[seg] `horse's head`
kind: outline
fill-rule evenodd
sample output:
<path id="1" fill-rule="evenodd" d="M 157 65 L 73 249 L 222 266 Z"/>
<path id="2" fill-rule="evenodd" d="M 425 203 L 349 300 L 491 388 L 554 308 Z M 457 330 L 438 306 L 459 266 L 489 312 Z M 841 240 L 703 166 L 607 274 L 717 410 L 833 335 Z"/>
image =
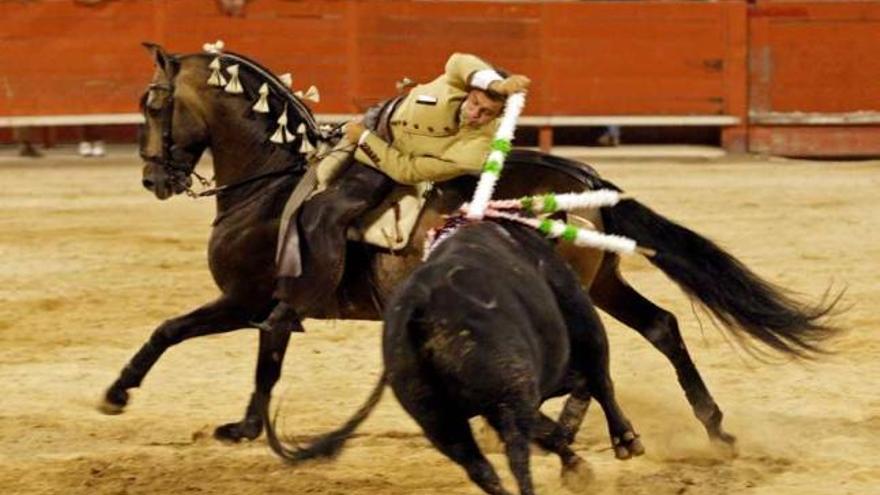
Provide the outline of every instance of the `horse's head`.
<path id="1" fill-rule="evenodd" d="M 155 44 L 145 43 L 145 47 L 152 53 L 156 66 L 154 76 L 141 100 L 141 108 L 145 121 L 140 135 L 139 152 L 144 162 L 142 182 L 145 188 L 151 191 L 161 200 L 188 190 L 192 182 L 191 176 L 197 163 L 209 142 L 207 122 L 196 86 L 192 85 L 194 68 L 183 64 L 179 58 L 165 52 L 163 48 Z"/>

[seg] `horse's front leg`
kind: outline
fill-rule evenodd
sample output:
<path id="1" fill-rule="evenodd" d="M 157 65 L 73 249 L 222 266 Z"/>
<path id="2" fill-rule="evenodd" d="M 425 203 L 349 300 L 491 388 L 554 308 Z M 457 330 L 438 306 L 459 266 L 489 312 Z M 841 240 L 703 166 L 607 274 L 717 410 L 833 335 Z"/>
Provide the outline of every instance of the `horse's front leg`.
<path id="1" fill-rule="evenodd" d="M 288 330 L 260 331 L 259 350 L 255 381 L 255 389 L 246 410 L 244 418 L 240 421 L 222 425 L 215 430 L 214 437 L 221 440 L 237 442 L 243 439 L 253 440 L 262 433 L 264 425 L 262 420 L 263 414 L 269 403 L 272 389 L 280 376 L 283 361 L 291 333 L 288 326 Z M 301 323 L 297 321 L 296 324 L 301 331 Z"/>
<path id="2" fill-rule="evenodd" d="M 166 321 L 156 328 L 149 339 L 131 359 L 121 372 L 118 378 L 106 391 L 102 402 L 99 406 L 99 410 L 107 414 L 120 414 L 129 402 L 129 389 L 139 387 L 144 377 L 168 348 L 185 340 L 201 336 L 220 333 L 244 328 L 249 326 L 250 313 L 228 299 L 222 297 L 189 313 Z"/>

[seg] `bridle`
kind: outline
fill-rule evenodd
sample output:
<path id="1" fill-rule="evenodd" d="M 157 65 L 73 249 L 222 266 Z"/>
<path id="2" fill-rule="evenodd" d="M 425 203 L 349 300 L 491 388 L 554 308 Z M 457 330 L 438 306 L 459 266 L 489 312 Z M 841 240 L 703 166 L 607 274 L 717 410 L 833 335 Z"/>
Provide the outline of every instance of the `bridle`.
<path id="1" fill-rule="evenodd" d="M 166 83 L 151 83 L 148 87 L 148 93 L 156 89 L 168 92 L 168 97 L 159 112 L 159 119 L 161 123 L 161 149 L 159 157 L 145 155 L 142 150 L 140 155 L 145 162 L 157 164 L 163 168 L 173 182 L 182 187 L 187 195 L 194 198 L 199 197 L 200 193 L 195 192 L 191 187 L 192 181 L 189 177 L 194 175 L 204 187 L 210 187 L 213 182 L 195 172 L 195 163 L 189 164 L 174 159 L 175 145 L 173 135 L 173 119 L 175 107 L 174 93 L 176 88 L 173 77 Z"/>
<path id="2" fill-rule="evenodd" d="M 175 106 L 174 95 L 176 87 L 174 83 L 175 74 L 167 83 L 151 83 L 148 87 L 148 92 L 157 89 L 165 91 L 170 95 L 159 111 L 158 117 L 161 123 L 161 153 L 159 157 L 151 156 L 140 153 L 142 159 L 146 162 L 160 165 L 173 181 L 180 186 L 189 197 L 197 198 L 215 195 L 253 183 L 264 179 L 288 175 L 302 168 L 301 164 L 293 164 L 278 170 L 266 172 L 242 179 L 234 183 L 214 187 L 214 181 L 203 177 L 195 171 L 195 163 L 190 164 L 175 159 L 175 146 L 173 134 L 173 119 Z M 198 192 L 194 191 L 191 186 L 192 182 L 190 176 L 195 176 L 205 190 Z"/>

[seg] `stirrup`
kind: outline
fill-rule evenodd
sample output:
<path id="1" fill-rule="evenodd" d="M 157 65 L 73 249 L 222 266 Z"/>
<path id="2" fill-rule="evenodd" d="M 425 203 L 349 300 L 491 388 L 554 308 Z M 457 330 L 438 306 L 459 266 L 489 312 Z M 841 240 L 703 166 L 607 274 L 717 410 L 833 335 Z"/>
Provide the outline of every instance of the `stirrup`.
<path id="1" fill-rule="evenodd" d="M 263 322 L 250 322 L 250 325 L 264 332 L 272 333 L 279 331 L 304 333 L 305 331 L 298 316 L 293 308 L 286 302 L 280 300 L 273 309 L 268 317 Z"/>

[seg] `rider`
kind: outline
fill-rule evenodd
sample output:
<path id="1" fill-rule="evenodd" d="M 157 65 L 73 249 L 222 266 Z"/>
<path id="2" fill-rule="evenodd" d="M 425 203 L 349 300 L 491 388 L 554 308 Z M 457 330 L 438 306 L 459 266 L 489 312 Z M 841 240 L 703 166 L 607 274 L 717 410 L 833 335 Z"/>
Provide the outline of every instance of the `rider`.
<path id="1" fill-rule="evenodd" d="M 507 95 L 528 89 L 530 79 L 522 75 L 503 76 L 490 65 L 474 55 L 455 53 L 447 61 L 444 74 L 429 83 L 413 87 L 407 96 L 386 103 L 344 126 L 344 137 L 297 188 L 287 206 L 285 218 L 311 193 L 299 212 L 305 247 L 312 254 L 300 273 L 298 262 L 291 264 L 287 260 L 298 257 L 298 241 L 288 242 L 282 236 L 275 296 L 279 301 L 267 320 L 259 325 L 263 329 L 301 330 L 298 315 L 310 310 L 338 286 L 343 272 L 347 226 L 352 220 L 377 205 L 389 191 L 394 182 L 405 184 L 448 180 L 462 175 L 478 173 L 484 165 Z M 293 219 L 288 230 L 297 229 Z M 351 156 L 361 165 L 352 165 Z"/>

